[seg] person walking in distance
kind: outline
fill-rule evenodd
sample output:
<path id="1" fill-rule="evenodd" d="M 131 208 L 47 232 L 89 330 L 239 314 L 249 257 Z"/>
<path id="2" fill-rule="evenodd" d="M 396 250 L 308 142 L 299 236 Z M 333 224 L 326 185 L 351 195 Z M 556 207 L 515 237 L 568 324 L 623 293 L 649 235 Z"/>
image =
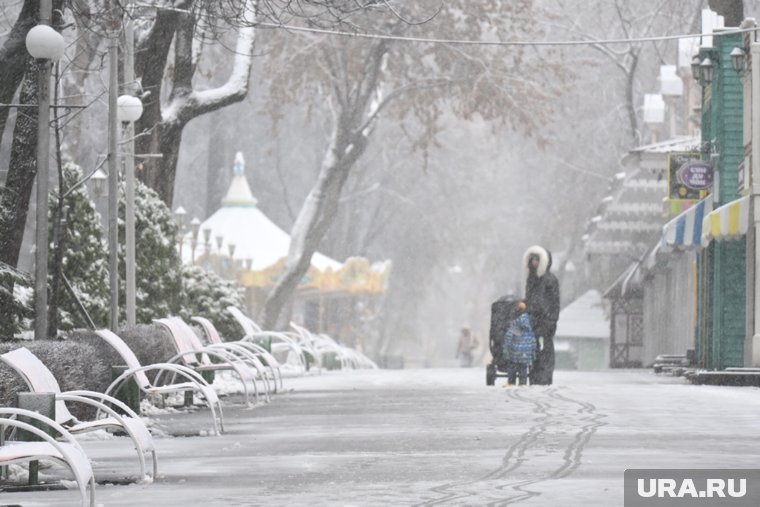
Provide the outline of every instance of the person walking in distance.
<path id="1" fill-rule="evenodd" d="M 460 367 L 471 367 L 473 360 L 473 353 L 479 344 L 477 339 L 473 333 L 468 327 L 461 328 L 461 331 L 456 356 L 460 361 Z"/>
<path id="2" fill-rule="evenodd" d="M 554 345 L 553 340 L 556 330 L 560 307 L 560 295 L 558 279 L 551 271 L 552 261 L 551 253 L 543 247 L 535 245 L 527 249 L 523 257 L 523 265 L 527 271 L 525 298 L 527 309 L 538 344 L 539 349 L 531 371 L 531 384 L 548 385 L 552 384 L 555 361 Z"/>

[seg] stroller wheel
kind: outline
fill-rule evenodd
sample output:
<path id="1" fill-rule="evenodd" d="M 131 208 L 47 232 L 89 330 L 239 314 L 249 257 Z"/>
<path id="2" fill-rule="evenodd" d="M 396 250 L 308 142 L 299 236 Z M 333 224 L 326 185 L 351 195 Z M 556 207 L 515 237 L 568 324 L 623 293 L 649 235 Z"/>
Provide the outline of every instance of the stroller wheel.
<path id="1" fill-rule="evenodd" d="M 486 385 L 488 386 L 492 386 L 495 384 L 496 372 L 496 366 L 492 364 L 490 364 L 486 366 Z"/>

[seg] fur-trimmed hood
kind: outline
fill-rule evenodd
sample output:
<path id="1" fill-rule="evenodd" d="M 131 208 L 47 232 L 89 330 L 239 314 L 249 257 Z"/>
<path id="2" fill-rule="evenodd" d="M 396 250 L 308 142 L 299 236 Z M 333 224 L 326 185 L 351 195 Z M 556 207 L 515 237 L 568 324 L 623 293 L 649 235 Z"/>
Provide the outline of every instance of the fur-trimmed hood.
<path id="1" fill-rule="evenodd" d="M 527 249 L 523 256 L 523 267 L 529 275 L 528 261 L 531 255 L 538 255 L 539 259 L 539 264 L 537 268 L 536 276 L 541 277 L 550 270 L 552 261 L 551 255 L 548 250 L 535 244 Z"/>

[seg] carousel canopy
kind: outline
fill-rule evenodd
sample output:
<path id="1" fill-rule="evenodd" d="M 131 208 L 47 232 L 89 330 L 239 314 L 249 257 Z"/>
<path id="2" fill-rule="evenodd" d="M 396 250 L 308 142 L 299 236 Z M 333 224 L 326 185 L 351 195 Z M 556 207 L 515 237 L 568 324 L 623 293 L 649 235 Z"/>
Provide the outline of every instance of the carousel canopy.
<path id="1" fill-rule="evenodd" d="M 197 236 L 195 249 L 186 247 L 182 252 L 183 261 L 188 264 L 196 261 L 202 264 L 204 260 L 217 259 L 231 260 L 236 265 L 240 266 L 237 271 L 238 279 L 243 285 L 264 287 L 274 284 L 284 268 L 284 262 L 290 246 L 290 236 L 272 221 L 259 209 L 245 177 L 245 164 L 242 153 L 238 152 L 235 159 L 233 178 L 228 191 L 222 202 L 222 207 L 202 223 L 196 232 L 188 232 L 183 243 L 192 245 L 193 234 Z M 300 287 L 317 289 L 380 292 L 385 289 L 390 262 L 388 261 L 371 265 L 365 258 L 349 258 L 344 264 L 316 251 L 311 261 L 311 266 Z"/>

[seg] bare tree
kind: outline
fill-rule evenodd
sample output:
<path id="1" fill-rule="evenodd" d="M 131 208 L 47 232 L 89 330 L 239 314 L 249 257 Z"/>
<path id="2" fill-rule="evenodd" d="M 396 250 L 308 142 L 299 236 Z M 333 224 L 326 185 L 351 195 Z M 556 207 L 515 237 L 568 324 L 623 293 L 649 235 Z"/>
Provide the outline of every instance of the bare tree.
<path id="1" fill-rule="evenodd" d="M 194 49 L 202 35 L 205 16 L 217 15 L 210 11 L 210 3 L 191 10 L 197 3 L 187 1 L 188 10 L 181 10 L 168 6 L 157 6 L 152 23 L 139 32 L 136 44 L 135 74 L 148 94 L 144 99 L 144 112 L 136 126 L 138 134 L 136 145 L 137 152 L 162 154 L 163 159 L 147 161 L 139 176 L 148 186 L 156 190 L 168 206 L 172 204 L 179 148 L 183 128 L 194 118 L 242 100 L 247 94 L 255 40 L 254 25 L 258 0 L 245 0 L 238 15 L 241 23 L 237 31 L 232 68 L 226 82 L 218 87 L 205 90 L 194 89 L 193 82 L 199 52 Z"/>
<path id="2" fill-rule="evenodd" d="M 272 77 L 272 96 L 280 103 L 287 103 L 299 92 L 309 92 L 314 100 L 329 105 L 331 131 L 317 182 L 306 199 L 291 232 L 291 244 L 284 273 L 270 293 L 260 317 L 264 326 L 274 327 L 281 311 L 309 266 L 311 257 L 334 218 L 341 192 L 351 170 L 367 148 L 381 113 L 398 121 L 413 117 L 424 127 L 415 139 L 419 147 L 432 146 L 439 131 L 439 120 L 448 113 L 466 119 L 476 117 L 508 124 L 524 132 L 533 132 L 546 120 L 550 107 L 549 98 L 558 93 L 562 82 L 570 79 L 570 72 L 550 57 L 531 48 L 467 49 L 455 45 L 401 43 L 383 39 L 365 40 L 348 40 L 316 34 L 296 35 L 284 32 L 272 44 L 272 62 L 268 69 Z M 424 27 L 473 39 L 491 36 L 496 32 L 507 34 L 513 39 L 539 35 L 535 22 L 538 10 L 530 0 L 517 2 L 490 2 L 476 5 L 466 2 L 448 2 Z M 426 19 L 430 3 L 423 2 L 410 8 L 418 10 L 402 15 L 395 11 L 390 16 L 363 12 L 351 19 L 352 24 L 370 28 L 376 32 L 395 34 L 403 26 L 406 33 L 423 33 L 423 28 L 409 29 L 409 19 Z"/>
<path id="3" fill-rule="evenodd" d="M 574 0 L 557 0 L 558 10 L 565 13 L 576 13 L 559 23 L 550 23 L 552 27 L 588 41 L 591 48 L 604 56 L 621 73 L 623 80 L 623 105 L 627 121 L 630 146 L 637 146 L 641 140 L 641 130 L 639 122 L 638 103 L 642 92 L 637 88 L 642 76 L 653 76 L 651 62 L 665 63 L 665 50 L 668 46 L 672 47 L 673 41 L 660 41 L 644 43 L 633 40 L 616 44 L 609 44 L 602 42 L 607 39 L 639 39 L 656 35 L 661 30 L 666 29 L 670 32 L 685 33 L 692 28 L 694 17 L 698 15 L 703 0 L 697 6 L 692 2 L 657 0 L 653 2 L 627 2 L 623 0 L 610 0 L 598 3 L 595 10 L 581 9 Z M 590 30 L 588 26 L 593 26 L 595 30 Z M 642 70 L 642 62 L 647 63 Z M 597 30 L 603 26 L 605 30 Z M 648 49 L 653 49 L 653 55 Z"/>
<path id="4" fill-rule="evenodd" d="M 31 0 L 25 0 L 16 21 L 13 26 L 0 51 L 0 93 L 0 103 L 7 104 L 11 103 L 23 78 L 28 56 L 25 46 L 25 40 L 26 34 L 37 22 L 39 10 L 38 2 Z M 0 111 L 0 139 L 3 134 L 10 110 L 8 106 L 1 106 Z"/>

